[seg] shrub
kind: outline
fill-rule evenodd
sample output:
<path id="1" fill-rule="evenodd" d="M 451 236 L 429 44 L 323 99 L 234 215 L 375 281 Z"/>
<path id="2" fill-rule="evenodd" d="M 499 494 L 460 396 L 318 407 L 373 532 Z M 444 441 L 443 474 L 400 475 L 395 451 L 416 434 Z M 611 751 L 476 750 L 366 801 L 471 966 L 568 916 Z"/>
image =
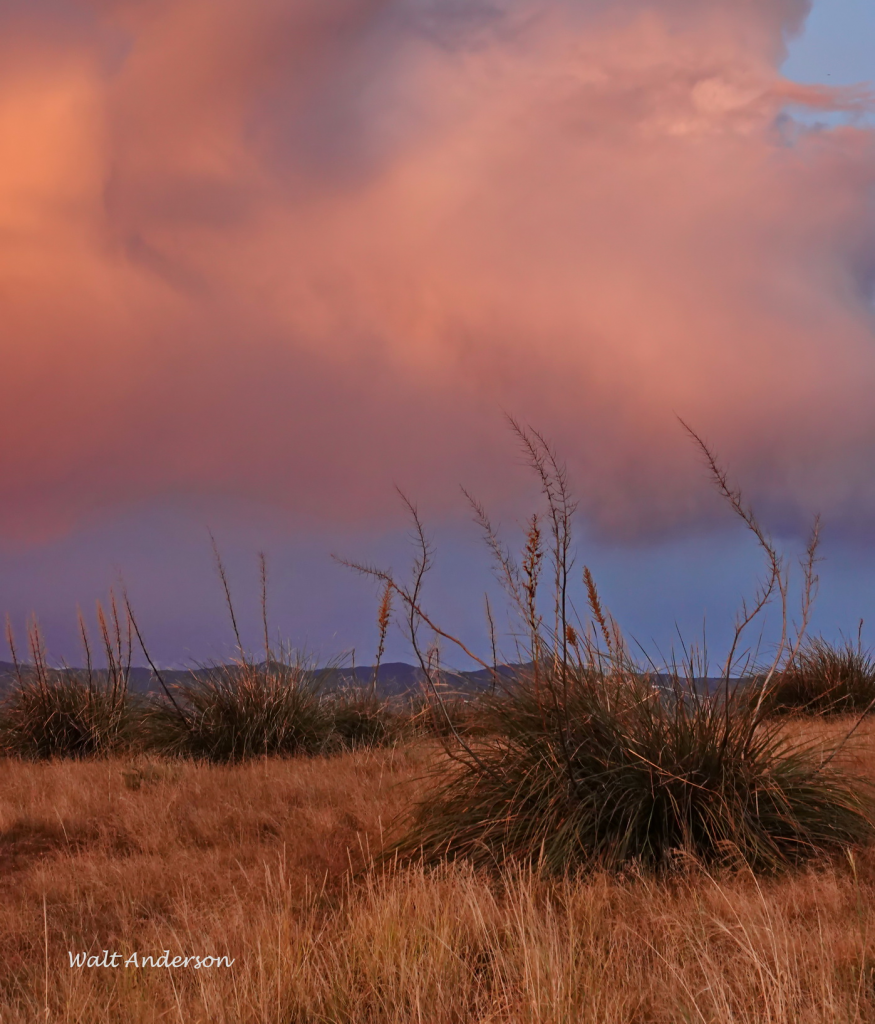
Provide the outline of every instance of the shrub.
<path id="1" fill-rule="evenodd" d="M 235 762 L 258 756 L 312 755 L 328 749 L 334 737 L 334 717 L 323 693 L 325 681 L 332 676 L 331 666 L 319 674 L 281 644 L 276 654 L 271 644 L 267 610 L 267 566 L 264 554 L 260 554 L 261 608 L 264 633 L 264 661 L 260 664 L 246 654 L 239 629 L 228 578 L 215 538 L 211 537 L 214 556 L 239 655 L 233 663 L 202 667 L 190 673 L 188 681 L 169 688 L 151 658 L 128 603 L 128 613 L 141 648 L 164 693 L 153 701 L 146 725 L 153 745 L 162 751 L 218 762 Z"/>
<path id="2" fill-rule="evenodd" d="M 432 861 L 464 857 L 483 867 L 523 860 L 555 873 L 582 866 L 618 867 L 633 861 L 652 868 L 668 867 L 680 851 L 706 863 L 742 861 L 757 869 L 770 869 L 869 838 L 872 830 L 865 793 L 832 762 L 826 765 L 819 747 L 792 743 L 777 724 L 755 724 L 753 707 L 731 699 L 730 704 L 686 691 L 682 697 L 652 686 L 645 675 L 628 672 L 605 677 L 580 666 L 571 667 L 564 678 L 549 664 L 539 676 L 518 682 L 504 694 L 482 700 L 483 717 L 496 736 L 477 745 L 452 751 L 452 759 L 438 766 L 438 784 L 418 806 L 411 829 L 398 846 L 398 852 Z"/>
<path id="3" fill-rule="evenodd" d="M 4 752 L 31 759 L 62 757 L 78 758 L 111 753 L 130 746 L 136 733 L 137 708 L 130 694 L 113 690 L 112 685 L 71 671 L 61 671 L 39 674 L 25 670 L 4 702 L 0 716 L 0 747 Z"/>
<path id="4" fill-rule="evenodd" d="M 388 701 L 381 699 L 370 689 L 351 686 L 334 692 L 328 699 L 335 739 L 340 746 L 349 749 L 384 745 L 392 742 L 399 737 L 405 717 L 390 705 Z"/>
<path id="5" fill-rule="evenodd" d="M 139 734 L 138 725 L 142 710 L 141 703 L 130 693 L 131 641 L 130 621 L 123 623 L 113 601 L 109 621 L 98 604 L 98 618 L 107 664 L 104 670 L 94 670 L 87 633 L 80 617 L 80 625 L 87 663 L 86 670 L 55 669 L 48 667 L 42 639 L 37 625 L 30 626 L 28 637 L 32 660 L 27 666 L 19 663 L 12 632 L 8 629 L 8 640 L 15 664 L 16 678 L 0 709 L 0 747 L 5 753 L 31 759 L 62 757 L 78 758 L 113 753 L 130 746 Z"/>
<path id="6" fill-rule="evenodd" d="M 847 639 L 835 647 L 819 636 L 809 640 L 799 651 L 784 671 L 777 674 L 768 696 L 769 706 L 777 711 L 795 711 L 816 714 L 860 713 L 871 710 L 875 702 L 875 664 L 869 651 L 863 649 L 859 641 L 855 644 Z"/>
<path id="7" fill-rule="evenodd" d="M 171 688 L 165 696 L 155 699 L 149 715 L 149 731 L 156 746 L 167 752 L 218 762 L 234 762 L 258 756 L 275 755 L 315 754 L 326 749 L 332 737 L 333 721 L 331 711 L 321 692 L 323 680 L 303 664 L 283 658 L 259 665 L 243 660 L 234 664 L 209 667 L 192 672 L 188 681 Z"/>
<path id="8" fill-rule="evenodd" d="M 519 562 L 502 546 L 483 508 L 470 500 L 491 551 L 499 578 L 519 615 L 523 631 L 514 635 L 518 652 L 524 636 L 531 669 L 509 684 L 492 669 L 496 693 L 480 699 L 484 738 L 467 737 L 448 720 L 447 756 L 436 764 L 434 782 L 390 856 L 421 857 L 427 862 L 464 857 L 484 867 L 517 860 L 553 872 L 636 864 L 658 869 L 689 857 L 705 863 L 742 862 L 757 870 L 770 870 L 868 840 L 873 836 L 872 799 L 865 783 L 841 768 L 837 752 L 790 741 L 780 723 L 768 716 L 769 682 L 752 702 L 749 689 L 734 686 L 744 632 L 774 597 L 780 599 L 784 638 L 788 637 L 787 575 L 783 560 L 705 444 L 692 432 L 722 495 L 752 533 L 766 558 L 767 574 L 752 603 L 743 605 L 724 672 L 725 685 L 713 697 L 696 691 L 697 666 L 704 661 L 695 650 L 686 652 L 687 668 L 659 675 L 641 671 L 632 661 L 619 628 L 603 607 L 588 569 L 582 575 L 590 621 L 572 620 L 570 527 L 575 504 L 569 492 L 564 468 L 541 436 L 512 423 L 546 498 L 546 514 L 532 517 Z M 463 643 L 442 630 L 422 607 L 422 584 L 433 555 L 415 506 L 405 499 L 413 519 L 418 550 L 411 586 L 398 584 L 390 573 L 357 563 L 346 563 L 377 578 L 401 598 L 407 610 L 407 629 L 436 701 L 440 674 L 437 643 L 423 652 L 417 634 L 424 629 L 475 657 Z M 818 528 L 816 519 L 803 568 L 802 629 L 790 646 L 791 661 L 803 633 L 814 589 Z M 545 565 L 552 569 L 553 583 L 547 607 L 539 594 L 539 578 Z M 766 679 L 787 656 L 787 642 L 782 642 Z M 499 664 L 493 629 L 493 665 Z"/>

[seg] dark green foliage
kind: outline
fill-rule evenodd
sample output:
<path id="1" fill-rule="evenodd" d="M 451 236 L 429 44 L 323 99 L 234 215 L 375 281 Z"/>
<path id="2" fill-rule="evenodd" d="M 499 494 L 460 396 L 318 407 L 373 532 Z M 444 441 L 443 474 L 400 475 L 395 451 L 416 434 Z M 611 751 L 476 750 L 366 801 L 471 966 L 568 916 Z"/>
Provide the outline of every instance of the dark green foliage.
<path id="1" fill-rule="evenodd" d="M 787 668 L 778 674 L 770 686 L 767 698 L 769 707 L 777 711 L 795 711 L 816 714 L 860 713 L 875 707 L 875 667 L 870 652 L 848 640 L 834 646 L 819 637 L 808 640 Z"/>
<path id="2" fill-rule="evenodd" d="M 234 762 L 258 756 L 312 754 L 325 750 L 331 742 L 333 727 L 332 713 L 321 692 L 321 679 L 303 665 L 282 660 L 271 660 L 267 665 L 257 665 L 244 661 L 234 665 L 222 665 L 192 673 L 189 681 L 172 689 L 173 701 L 166 696 L 155 702 L 149 715 L 149 728 L 154 744 L 165 751 L 218 762 Z"/>
<path id="3" fill-rule="evenodd" d="M 644 676 L 630 671 L 604 675 L 581 666 L 558 667 L 523 680 L 502 695 L 482 700 L 482 713 L 496 737 L 453 753 L 437 770 L 438 786 L 419 804 L 411 830 L 398 846 L 401 853 L 431 862 L 462 856 L 488 868 L 509 861 L 530 862 L 552 873 L 594 865 L 617 867 L 632 863 L 661 869 L 685 853 L 704 863 L 744 862 L 756 869 L 772 869 L 871 838 L 870 799 L 860 780 L 847 777 L 834 761 L 827 764 L 821 747 L 794 744 L 776 724 L 757 720 L 752 705 L 739 699 L 722 700 L 658 690 Z"/>

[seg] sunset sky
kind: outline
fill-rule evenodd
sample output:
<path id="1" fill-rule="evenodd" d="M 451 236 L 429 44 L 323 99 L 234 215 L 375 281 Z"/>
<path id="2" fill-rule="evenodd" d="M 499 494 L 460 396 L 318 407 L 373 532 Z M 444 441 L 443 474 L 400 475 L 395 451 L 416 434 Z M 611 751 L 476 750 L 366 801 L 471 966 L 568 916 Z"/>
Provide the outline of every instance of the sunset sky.
<path id="1" fill-rule="evenodd" d="M 511 538 L 538 496 L 503 418 L 506 411 L 546 433 L 566 460 L 578 501 L 578 564 L 589 564 L 615 617 L 641 640 L 668 649 L 674 633 L 706 630 L 718 651 L 740 597 L 755 585 L 757 553 L 717 498 L 677 416 L 707 437 L 783 547 L 797 551 L 814 511 L 825 520 L 817 630 L 875 635 L 875 7 L 863 0 L 641 0 L 6 0 L 0 8 L 0 329 L 4 387 L 0 411 L 0 605 L 20 632 L 30 612 L 42 621 L 52 656 L 76 661 L 75 618 L 123 576 L 155 655 L 165 665 L 223 656 L 230 647 L 207 529 L 223 549 L 248 636 L 257 640 L 257 551 L 268 553 L 274 628 L 321 660 L 354 647 L 359 663 L 370 662 L 376 641 L 374 587 L 330 561 L 331 552 L 405 569 L 407 524 L 395 485 L 416 501 L 439 550 L 428 606 L 473 644 L 485 641 L 482 607 L 490 569 L 458 484 L 480 496 Z M 388 656 L 411 660 L 399 633 Z"/>

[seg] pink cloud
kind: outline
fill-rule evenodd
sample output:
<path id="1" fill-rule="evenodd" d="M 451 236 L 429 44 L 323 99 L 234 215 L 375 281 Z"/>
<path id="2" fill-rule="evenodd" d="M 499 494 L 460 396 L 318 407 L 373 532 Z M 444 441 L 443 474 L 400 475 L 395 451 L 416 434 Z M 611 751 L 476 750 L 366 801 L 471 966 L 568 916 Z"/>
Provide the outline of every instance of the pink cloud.
<path id="1" fill-rule="evenodd" d="M 290 523 L 340 523 L 384 516 L 396 479 L 438 511 L 455 505 L 459 479 L 498 503 L 512 498 L 520 485 L 500 409 L 534 421 L 566 453 L 591 521 L 603 531 L 633 536 L 680 527 L 710 515 L 710 497 L 674 417 L 679 413 L 711 437 L 739 477 L 790 517 L 811 506 L 843 522 L 875 511 L 867 470 L 875 440 L 873 326 L 875 135 L 864 126 L 794 131 L 783 113 L 788 104 L 828 111 L 866 107 L 866 92 L 789 84 L 776 72 L 787 32 L 798 30 L 808 6 L 797 2 L 568 4 L 557 2 L 416 5 L 408 0 L 303 3 L 175 1 L 70 5 L 87 16 L 75 28 L 46 35 L 36 14 L 10 24 L 16 55 L 0 79 L 0 316 L 7 387 L 0 411 L 0 474 L 14 485 L 0 499 L 0 526 L 9 539 L 52 536 L 101 513 L 143 502 L 243 496 L 287 510 Z"/>

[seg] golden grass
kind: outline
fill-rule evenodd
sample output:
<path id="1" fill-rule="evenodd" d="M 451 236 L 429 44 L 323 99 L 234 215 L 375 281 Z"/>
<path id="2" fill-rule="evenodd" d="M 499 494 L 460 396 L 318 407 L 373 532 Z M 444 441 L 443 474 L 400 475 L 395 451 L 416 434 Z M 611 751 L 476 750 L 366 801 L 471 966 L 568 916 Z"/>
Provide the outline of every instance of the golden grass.
<path id="1" fill-rule="evenodd" d="M 212 1024 L 307 1024 L 318 1022 L 504 1022 L 646 1024 L 685 1022 L 865 1022 L 875 1019 L 875 851 L 859 850 L 850 859 L 763 881 L 743 872 L 710 876 L 695 869 L 664 879 L 601 875 L 549 882 L 519 871 L 488 879 L 459 864 L 427 874 L 417 868 L 364 872 L 369 852 L 379 850 L 388 821 L 404 812 L 423 783 L 416 780 L 437 748 L 423 740 L 394 750 L 364 751 L 330 759 L 263 761 L 232 767 L 175 762 L 0 763 L 0 1022 L 208 1022 Z M 167 948 L 174 955 L 231 957 L 232 967 L 70 968 L 68 950 L 159 955 Z M 855 747 L 859 767 L 875 778 L 875 728 L 867 723 Z M 833 738 L 845 723 L 795 721 L 787 728 Z"/>

